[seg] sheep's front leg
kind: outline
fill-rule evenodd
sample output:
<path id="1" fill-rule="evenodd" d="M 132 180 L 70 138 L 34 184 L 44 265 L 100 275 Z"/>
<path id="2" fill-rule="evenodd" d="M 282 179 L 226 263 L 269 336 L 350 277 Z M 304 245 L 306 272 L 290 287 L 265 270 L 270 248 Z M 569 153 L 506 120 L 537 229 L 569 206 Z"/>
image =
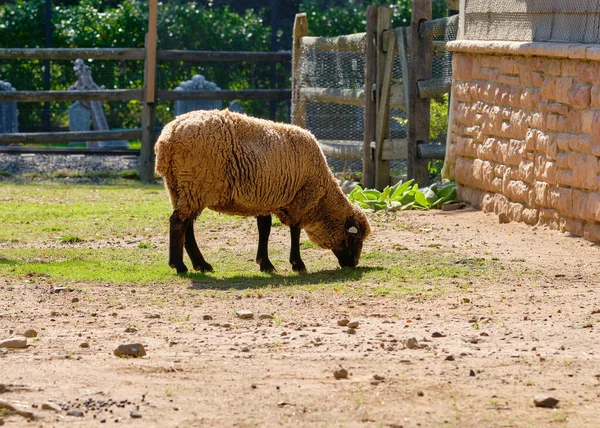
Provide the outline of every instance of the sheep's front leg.
<path id="1" fill-rule="evenodd" d="M 183 261 L 183 250 L 186 230 L 189 222 L 189 220 L 181 220 L 176 210 L 174 211 L 170 218 L 170 232 L 169 255 L 169 266 L 176 269 L 178 273 L 186 273 L 188 270 Z"/>
<path id="2" fill-rule="evenodd" d="M 185 233 L 185 248 L 192 263 L 194 269 L 198 271 L 205 272 L 212 272 L 213 270 L 212 266 L 206 262 L 203 256 L 200 251 L 195 238 L 193 227 L 193 220 L 189 220 Z"/>
<path id="3" fill-rule="evenodd" d="M 256 258 L 256 263 L 260 265 L 260 272 L 271 272 L 275 271 L 275 268 L 268 258 L 268 243 L 272 222 L 272 218 L 271 214 L 266 216 L 257 216 L 257 222 L 259 237 L 258 248 Z"/>
<path id="4" fill-rule="evenodd" d="M 293 271 L 305 273 L 306 272 L 306 268 L 304 263 L 301 259 L 300 252 L 300 238 L 301 228 L 297 225 L 290 226 L 291 236 L 291 245 L 290 258 L 289 260 L 292 265 Z"/>

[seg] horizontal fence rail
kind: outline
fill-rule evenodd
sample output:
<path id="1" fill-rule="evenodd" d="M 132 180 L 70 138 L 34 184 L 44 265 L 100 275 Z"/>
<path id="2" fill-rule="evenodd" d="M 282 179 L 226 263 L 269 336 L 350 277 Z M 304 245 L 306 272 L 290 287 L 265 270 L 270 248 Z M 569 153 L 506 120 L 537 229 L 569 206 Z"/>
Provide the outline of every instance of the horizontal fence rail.
<path id="1" fill-rule="evenodd" d="M 96 148 L 92 149 L 78 148 L 73 148 L 51 147 L 47 148 L 31 147 L 0 146 L 0 153 L 7 154 L 17 154 L 21 155 L 30 154 L 51 154 L 74 155 L 92 155 L 115 156 L 140 156 L 140 150 L 132 149 L 108 149 Z"/>
<path id="2" fill-rule="evenodd" d="M 319 37 L 305 36 L 300 39 L 301 48 L 324 51 L 362 52 L 364 49 L 364 41 L 366 37 L 366 33 L 357 33 L 355 34 L 338 36 L 336 37 Z"/>
<path id="3" fill-rule="evenodd" d="M 101 141 L 124 140 L 139 140 L 142 136 L 142 129 L 128 129 L 126 130 L 94 131 L 49 132 L 31 133 L 14 133 L 0 134 L 0 144 L 35 143 L 70 142 L 81 141 Z"/>
<path id="4" fill-rule="evenodd" d="M 70 60 L 79 59 L 112 60 L 145 60 L 145 49 L 141 48 L 1 48 L 0 53 L 0 59 L 27 60 Z M 203 62 L 291 62 L 291 51 L 266 52 L 220 51 L 198 51 L 176 50 L 157 50 L 157 60 L 174 61 Z"/>
<path id="5" fill-rule="evenodd" d="M 88 101 L 92 100 L 115 101 L 126 101 L 135 100 L 142 101 L 142 89 L 113 89 L 111 90 L 68 90 L 46 91 L 0 91 L 0 102 L 11 101 L 22 102 L 75 101 Z"/>
<path id="6" fill-rule="evenodd" d="M 160 100 L 170 101 L 183 100 L 234 100 L 238 99 L 245 100 L 287 100 L 291 99 L 291 89 L 261 89 L 259 90 L 231 90 L 209 91 L 190 91 L 160 90 L 157 91 L 157 98 Z"/>

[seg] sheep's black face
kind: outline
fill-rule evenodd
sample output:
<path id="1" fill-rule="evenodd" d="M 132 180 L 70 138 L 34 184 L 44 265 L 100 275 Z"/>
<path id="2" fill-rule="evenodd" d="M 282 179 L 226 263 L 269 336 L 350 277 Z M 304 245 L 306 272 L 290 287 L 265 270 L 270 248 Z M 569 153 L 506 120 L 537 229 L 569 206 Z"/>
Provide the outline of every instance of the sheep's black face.
<path id="1" fill-rule="evenodd" d="M 345 239 L 340 244 L 340 245 L 332 249 L 341 267 L 354 267 L 358 265 L 362 250 L 364 235 L 364 231 L 361 231 L 356 222 L 353 218 L 347 218 L 345 225 Z"/>

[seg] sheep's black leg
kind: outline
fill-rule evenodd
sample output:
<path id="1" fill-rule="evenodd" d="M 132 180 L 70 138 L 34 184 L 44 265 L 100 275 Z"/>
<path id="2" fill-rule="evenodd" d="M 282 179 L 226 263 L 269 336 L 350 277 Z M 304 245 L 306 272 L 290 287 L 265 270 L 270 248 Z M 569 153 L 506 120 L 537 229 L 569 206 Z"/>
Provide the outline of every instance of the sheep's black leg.
<path id="1" fill-rule="evenodd" d="M 189 220 L 185 233 L 185 248 L 192 263 L 194 269 L 198 271 L 205 272 L 212 272 L 213 270 L 212 266 L 206 262 L 200 251 L 195 238 L 193 227 L 193 220 Z"/>
<path id="2" fill-rule="evenodd" d="M 306 268 L 304 263 L 301 259 L 300 252 L 300 238 L 301 228 L 297 225 L 290 226 L 291 236 L 291 245 L 290 258 L 289 260 L 292 265 L 293 271 L 300 272 L 306 272 Z"/>
<path id="3" fill-rule="evenodd" d="M 183 251 L 185 236 L 185 234 L 189 220 L 181 220 L 175 210 L 170 218 L 170 233 L 169 256 L 169 266 L 176 269 L 178 273 L 184 273 L 189 271 L 183 262 Z"/>
<path id="4" fill-rule="evenodd" d="M 257 216 L 257 223 L 259 234 L 258 248 L 256 258 L 256 263 L 260 265 L 261 272 L 271 272 L 275 271 L 275 268 L 268 258 L 268 241 L 270 233 L 272 221 L 272 215 L 267 215 L 265 216 Z"/>

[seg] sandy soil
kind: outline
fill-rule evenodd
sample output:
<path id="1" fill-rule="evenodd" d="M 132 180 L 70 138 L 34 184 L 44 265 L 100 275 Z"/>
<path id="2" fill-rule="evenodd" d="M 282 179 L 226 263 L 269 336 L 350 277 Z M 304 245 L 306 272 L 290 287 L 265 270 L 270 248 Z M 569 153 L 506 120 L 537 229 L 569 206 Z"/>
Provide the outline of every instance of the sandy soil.
<path id="1" fill-rule="evenodd" d="M 600 424 L 600 309 L 599 292 L 600 247 L 581 239 L 520 224 L 499 224 L 496 217 L 468 209 L 457 212 L 413 212 L 399 214 L 396 219 L 376 217 L 369 246 L 403 245 L 411 249 L 450 249 L 464 257 L 493 259 L 505 269 L 501 280 L 446 281 L 434 285 L 444 292 L 400 297 L 355 296 L 313 293 L 247 293 L 245 289 L 211 293 L 177 287 L 119 287 L 102 284 L 68 285 L 73 291 L 49 292 L 58 285 L 43 277 L 0 279 L 0 340 L 33 328 L 38 334 L 27 349 L 0 351 L 0 407 L 8 402 L 36 418 L 31 422 L 24 416 L 5 411 L 0 421 L 13 426 L 88 426 L 121 424 L 143 426 L 357 426 L 410 427 L 450 426 L 467 427 L 557 426 L 592 427 Z M 148 354 L 146 358 L 117 358 L 111 353 L 118 344 L 142 342 Z M 534 407 L 533 400 L 540 393 L 560 400 L 555 409 Z M 360 322 L 354 333 L 336 323 L 343 318 Z M 236 317 L 235 310 L 252 310 L 255 319 L 246 320 Z M 41 409 L 49 399 L 63 407 L 60 411 Z M 342 367 L 348 371 L 347 379 L 334 379 L 334 372 Z M 83 417 L 67 416 L 68 410 L 83 410 Z M 259 320 L 259 314 L 274 314 L 275 320 Z M 132 418 L 130 412 L 137 409 L 141 418 Z"/>

